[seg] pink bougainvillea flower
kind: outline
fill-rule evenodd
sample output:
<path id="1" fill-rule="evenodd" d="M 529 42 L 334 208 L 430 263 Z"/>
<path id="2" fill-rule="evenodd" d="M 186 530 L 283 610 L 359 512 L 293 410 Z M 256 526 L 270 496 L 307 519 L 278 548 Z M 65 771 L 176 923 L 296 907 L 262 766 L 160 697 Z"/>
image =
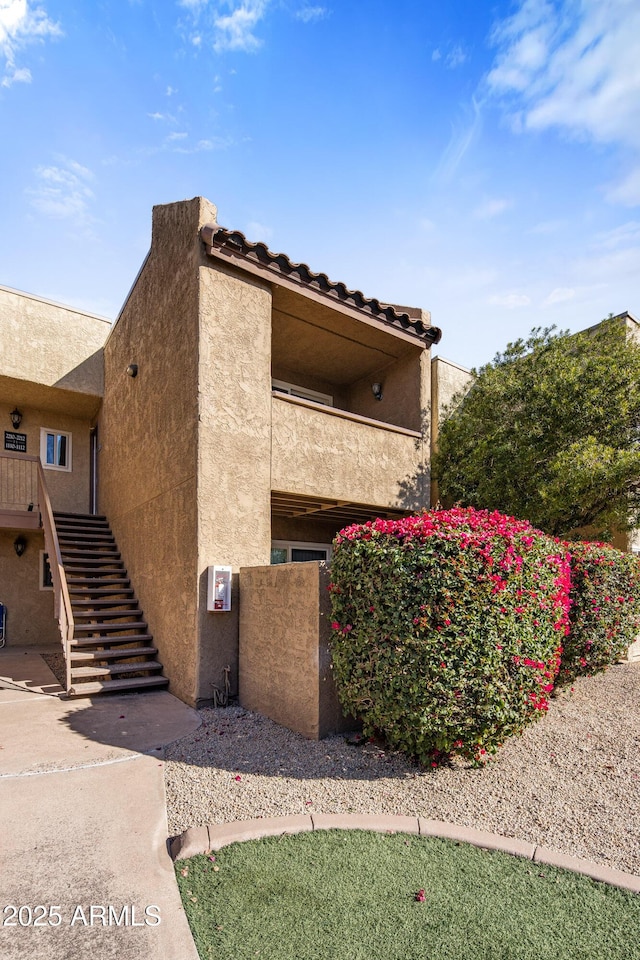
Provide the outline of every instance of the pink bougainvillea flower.
<path id="1" fill-rule="evenodd" d="M 418 902 L 425 902 L 426 900 L 425 890 L 424 889 L 420 889 L 415 895 L 415 900 Z"/>
<path id="2" fill-rule="evenodd" d="M 234 781 L 241 781 L 242 777 L 240 775 L 236 775 L 234 779 L 236 780 Z"/>
<path id="3" fill-rule="evenodd" d="M 340 625 L 338 622 L 334 621 L 331 624 L 331 628 L 334 630 L 340 630 Z"/>

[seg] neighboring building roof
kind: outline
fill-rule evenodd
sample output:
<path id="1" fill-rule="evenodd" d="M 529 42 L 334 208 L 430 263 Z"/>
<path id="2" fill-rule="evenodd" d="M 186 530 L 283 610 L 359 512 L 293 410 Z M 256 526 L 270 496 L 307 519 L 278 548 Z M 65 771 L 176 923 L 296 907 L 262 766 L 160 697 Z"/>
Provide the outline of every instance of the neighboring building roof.
<path id="1" fill-rule="evenodd" d="M 200 235 L 210 254 L 215 255 L 223 254 L 230 258 L 243 260 L 248 264 L 296 283 L 322 294 L 328 298 L 345 305 L 381 322 L 414 335 L 431 345 L 439 343 L 442 333 L 440 328 L 423 323 L 423 312 L 419 308 L 401 307 L 383 303 L 374 298 L 367 298 L 359 290 L 349 290 L 344 283 L 331 281 L 326 274 L 313 272 L 305 263 L 294 263 L 285 254 L 271 252 L 263 242 L 250 242 L 241 231 L 229 230 L 216 223 L 210 223 L 201 228 Z"/>

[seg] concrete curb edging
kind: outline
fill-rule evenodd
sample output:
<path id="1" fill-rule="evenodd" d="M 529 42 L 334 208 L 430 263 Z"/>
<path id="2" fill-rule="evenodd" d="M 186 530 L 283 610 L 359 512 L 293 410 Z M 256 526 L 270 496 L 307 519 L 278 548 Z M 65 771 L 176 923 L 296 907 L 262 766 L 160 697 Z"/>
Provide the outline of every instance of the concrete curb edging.
<path id="1" fill-rule="evenodd" d="M 326 829 L 349 829 L 368 830 L 384 833 L 404 833 L 422 836 L 430 836 L 473 845 L 486 850 L 494 850 L 528 859 L 537 864 L 553 866 L 587 876 L 592 879 L 640 894 L 640 877 L 614 868 L 610 868 L 590 861 L 558 853 L 532 843 L 447 822 L 407 816 L 348 814 L 311 814 L 247 820 L 190 828 L 170 841 L 169 852 L 174 861 L 217 850 L 231 843 Z"/>

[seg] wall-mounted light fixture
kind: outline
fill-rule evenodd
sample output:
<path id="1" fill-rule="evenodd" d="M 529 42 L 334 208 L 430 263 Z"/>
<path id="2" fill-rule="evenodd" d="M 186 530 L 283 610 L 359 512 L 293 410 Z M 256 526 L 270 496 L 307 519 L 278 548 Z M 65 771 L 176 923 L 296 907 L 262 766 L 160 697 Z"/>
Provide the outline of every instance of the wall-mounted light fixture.
<path id="1" fill-rule="evenodd" d="M 381 382 L 374 382 L 372 385 L 372 392 L 376 400 L 381 401 L 383 397 L 383 388 Z"/>
<path id="2" fill-rule="evenodd" d="M 21 423 L 22 419 L 22 414 L 17 407 L 10 413 L 11 419 L 14 429 L 18 429 Z"/>
<path id="3" fill-rule="evenodd" d="M 138 373 L 138 366 L 135 362 L 128 365 L 126 371 L 127 375 L 133 378 L 137 377 Z"/>
<path id="4" fill-rule="evenodd" d="M 26 539 L 20 534 L 14 541 L 14 548 L 16 553 L 18 557 L 21 557 L 24 553 L 26 549 L 27 543 Z"/>

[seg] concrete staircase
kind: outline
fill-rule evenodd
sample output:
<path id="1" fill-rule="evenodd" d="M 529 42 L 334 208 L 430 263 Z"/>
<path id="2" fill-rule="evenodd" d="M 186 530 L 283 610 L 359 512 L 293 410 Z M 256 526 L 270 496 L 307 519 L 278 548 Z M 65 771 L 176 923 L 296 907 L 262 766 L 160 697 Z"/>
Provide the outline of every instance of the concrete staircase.
<path id="1" fill-rule="evenodd" d="M 112 692 L 124 692 L 163 688 L 170 682 L 162 674 L 162 665 L 156 658 L 157 652 L 106 518 L 99 516 L 54 512 L 54 519 L 73 612 L 74 631 L 70 646 L 71 687 L 67 692 L 69 696 L 80 697 Z"/>

